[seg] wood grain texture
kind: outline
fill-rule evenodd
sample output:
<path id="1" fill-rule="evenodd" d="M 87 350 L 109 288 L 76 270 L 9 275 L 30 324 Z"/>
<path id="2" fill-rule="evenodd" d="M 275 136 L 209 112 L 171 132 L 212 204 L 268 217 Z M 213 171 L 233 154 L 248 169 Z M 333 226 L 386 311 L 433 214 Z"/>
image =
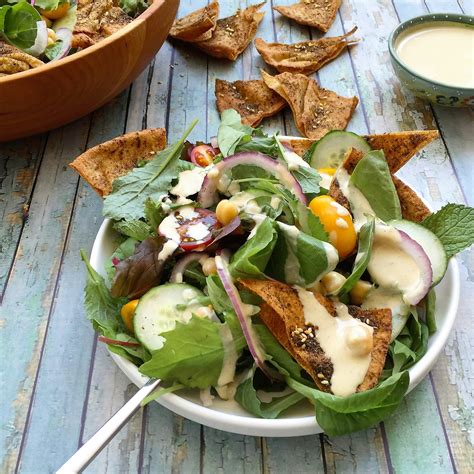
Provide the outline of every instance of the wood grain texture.
<path id="1" fill-rule="evenodd" d="M 113 35 L 90 47 L 56 62 L 51 62 L 41 67 L 13 75 L 0 78 L 0 141 L 5 141 L 49 130 L 77 119 L 105 104 L 131 84 L 156 54 L 165 39 L 174 19 L 179 0 L 156 0 L 140 17 Z"/>
<path id="2" fill-rule="evenodd" d="M 85 120 L 50 134 L 42 160 L 45 138 L 0 146 L 0 209 L 4 216 L 31 200 L 31 217 L 24 227 L 20 224 L 1 225 L 0 236 L 14 237 L 0 261 L 0 270 L 15 258 L 0 312 L 1 356 L 14 351 L 17 360 L 0 368 L 6 399 L 2 390 L 1 472 L 12 472 L 17 465 L 20 472 L 31 473 L 53 471 L 136 390 L 110 359 L 102 344 L 97 346 L 91 329 L 85 320 L 81 301 L 84 275 L 77 249 L 90 249 L 101 218 L 99 199 L 64 166 L 69 160 L 87 148 L 127 131 L 167 125 L 170 139 L 176 139 L 196 116 L 200 121 L 192 138 L 216 135 L 219 119 L 214 102 L 214 82 L 216 77 L 228 80 L 259 78 L 259 68 L 266 67 L 252 46 L 234 63 L 212 59 L 202 53 L 166 42 L 155 60 L 123 95 Z M 473 411 L 473 326 L 470 303 L 474 297 L 474 251 L 460 255 L 463 297 L 454 334 L 431 375 L 405 400 L 401 408 L 383 426 L 342 437 L 311 436 L 289 439 L 271 438 L 263 439 L 229 434 L 201 426 L 177 416 L 154 403 L 138 414 L 109 447 L 90 465 L 86 472 L 212 473 L 217 472 L 307 473 L 312 472 L 468 472 L 474 463 L 472 415 Z M 456 8 L 457 2 L 381 1 L 371 3 L 371 10 L 357 2 L 346 0 L 328 35 L 338 35 L 358 24 L 363 41 L 320 70 L 317 77 L 321 84 L 343 95 L 359 95 L 361 102 L 348 128 L 360 133 L 440 127 L 444 140 L 432 144 L 400 174 L 436 208 L 448 201 L 470 200 L 472 180 L 465 143 L 473 145 L 465 115 L 432 108 L 401 89 L 392 72 L 386 49 L 386 37 L 404 15 L 414 16 L 429 9 Z M 293 42 L 320 35 L 271 12 L 271 0 L 262 9 L 267 13 L 256 35 L 268 40 Z M 296 134 L 291 113 L 287 111 L 263 122 L 264 129 Z M 234 13 L 239 1 L 221 2 L 221 17 Z M 194 1 L 181 1 L 180 17 L 198 6 Z M 18 156 L 18 165 L 2 161 L 4 156 Z M 291 0 L 274 0 L 274 4 L 289 4 Z M 23 341 L 19 350 L 16 343 L 19 337 Z"/>

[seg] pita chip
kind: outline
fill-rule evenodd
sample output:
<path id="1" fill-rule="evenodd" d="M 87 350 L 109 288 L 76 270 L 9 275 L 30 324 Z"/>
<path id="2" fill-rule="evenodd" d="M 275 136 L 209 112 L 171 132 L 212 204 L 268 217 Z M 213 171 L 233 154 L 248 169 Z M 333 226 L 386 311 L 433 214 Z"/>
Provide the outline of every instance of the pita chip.
<path id="1" fill-rule="evenodd" d="M 255 47 L 266 63 L 276 68 L 280 73 L 285 72 L 299 73 L 307 75 L 317 71 L 326 63 L 336 58 L 348 45 L 355 44 L 357 41 L 347 39 L 358 29 L 355 27 L 348 33 L 341 36 L 324 38 L 316 40 L 297 43 L 293 44 L 273 43 L 268 43 L 259 37 L 255 41 Z"/>
<path id="2" fill-rule="evenodd" d="M 415 222 L 420 222 L 431 213 L 428 208 L 414 190 L 398 178 L 392 174 L 392 178 L 399 198 L 403 218 Z M 351 149 L 348 153 L 344 161 L 341 166 L 351 175 L 359 161 L 363 158 L 364 154 L 357 150 Z M 329 195 L 335 199 L 340 204 L 350 210 L 350 204 L 342 192 L 336 177 L 331 183 L 329 191 Z M 389 170 L 393 173 L 392 169 Z"/>
<path id="3" fill-rule="evenodd" d="M 214 1 L 206 6 L 193 12 L 182 18 L 175 20 L 169 34 L 173 38 L 189 42 L 195 42 L 204 41 L 210 39 L 216 26 L 217 20 L 219 13 L 219 5 L 217 1 Z"/>
<path id="4" fill-rule="evenodd" d="M 243 10 L 238 10 L 235 15 L 218 20 L 214 31 L 211 38 L 207 40 L 194 43 L 201 50 L 214 57 L 235 60 L 246 48 L 254 36 L 259 24 L 263 20 L 264 13 L 258 10 L 265 4 L 263 3 L 257 5 L 253 5 Z"/>
<path id="5" fill-rule="evenodd" d="M 285 100 L 278 94 L 266 86 L 264 80 L 254 80 L 229 82 L 224 80 L 216 79 L 215 91 L 217 106 L 220 113 L 227 109 L 231 108 L 237 110 L 242 118 L 242 123 L 255 127 L 260 124 L 263 118 L 269 117 L 277 113 L 287 105 Z"/>
<path id="6" fill-rule="evenodd" d="M 327 392 L 331 391 L 330 381 L 333 373 L 333 363 L 320 346 L 316 337 L 306 337 L 304 330 L 317 335 L 317 327 L 305 322 L 303 307 L 296 290 L 288 285 L 276 281 L 254 280 L 241 280 L 240 284 L 262 298 L 264 302 L 261 306 L 260 317 L 265 324 L 279 342 L 293 357 L 298 363 L 312 378 L 320 390 Z M 392 315 L 390 309 L 381 309 L 363 310 L 356 306 L 348 306 L 348 311 L 350 315 L 373 327 L 373 345 L 370 364 L 364 379 L 357 389 L 358 392 L 370 389 L 377 384 L 384 365 L 391 336 Z M 313 293 L 318 302 L 334 317 L 338 314 L 333 301 L 318 293 Z"/>
<path id="7" fill-rule="evenodd" d="M 283 97 L 290 104 L 296 125 L 301 134 L 312 139 L 319 139 L 331 130 L 341 130 L 345 129 L 358 103 L 357 97 L 348 98 L 340 96 L 334 92 L 320 87 L 315 80 L 309 78 L 302 74 L 282 73 L 276 76 L 272 76 L 262 71 L 262 78 L 268 86 Z"/>
<path id="8" fill-rule="evenodd" d="M 70 166 L 82 176 L 100 196 L 104 197 L 112 191 L 112 184 L 115 179 L 126 174 L 138 165 L 140 161 L 152 159 L 157 152 L 165 148 L 166 144 L 166 129 L 150 129 L 129 133 L 96 146 L 88 150 L 75 159 Z"/>
<path id="9" fill-rule="evenodd" d="M 44 64 L 42 61 L 26 53 L 15 47 L 0 40 L 0 75 L 5 76 L 35 68 Z"/>
<path id="10" fill-rule="evenodd" d="M 300 24 L 310 26 L 318 29 L 324 32 L 327 32 L 334 21 L 342 0 L 300 0 L 299 2 L 288 6 L 277 6 L 273 7 L 276 11 Z"/>

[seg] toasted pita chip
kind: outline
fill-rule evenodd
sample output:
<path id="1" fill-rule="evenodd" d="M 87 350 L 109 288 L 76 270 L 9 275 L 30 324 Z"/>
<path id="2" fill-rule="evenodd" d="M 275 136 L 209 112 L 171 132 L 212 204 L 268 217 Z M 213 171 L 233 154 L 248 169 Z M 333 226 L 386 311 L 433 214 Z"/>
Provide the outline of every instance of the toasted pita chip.
<path id="1" fill-rule="evenodd" d="M 44 64 L 42 61 L 32 56 L 9 44 L 0 41 L 0 74 L 5 75 L 9 75 L 38 67 Z"/>
<path id="2" fill-rule="evenodd" d="M 235 60 L 246 48 L 255 34 L 259 23 L 263 20 L 264 13 L 258 11 L 265 3 L 251 6 L 243 10 L 238 10 L 235 15 L 218 20 L 216 27 L 211 38 L 205 41 L 194 43 L 197 47 L 212 56 L 219 58 L 225 58 L 231 60 Z"/>
<path id="3" fill-rule="evenodd" d="M 127 173 L 137 166 L 140 161 L 152 159 L 156 153 L 166 147 L 166 129 L 158 128 L 129 133 L 96 146 L 88 150 L 75 159 L 70 165 L 75 170 L 83 177 L 100 196 L 107 196 L 112 190 L 112 184 L 115 179 Z"/>
<path id="4" fill-rule="evenodd" d="M 420 222 L 430 214 L 429 210 L 418 195 L 411 188 L 398 178 L 392 174 L 392 179 L 394 183 L 400 202 L 403 218 L 415 222 Z M 351 174 L 359 161 L 363 158 L 364 154 L 356 149 L 351 149 L 348 153 L 342 165 L 349 174 Z M 350 210 L 350 205 L 347 199 L 341 191 L 337 178 L 332 180 L 329 191 L 329 195 L 335 199 L 340 204 Z"/>
<path id="5" fill-rule="evenodd" d="M 324 32 L 327 32 L 334 21 L 342 0 L 299 0 L 301 2 L 287 6 L 278 6 L 272 7 L 281 14 L 297 22 L 297 23 L 314 27 Z"/>
<path id="6" fill-rule="evenodd" d="M 299 73 L 307 75 L 317 71 L 325 64 L 334 59 L 348 46 L 357 42 L 353 40 L 347 40 L 347 37 L 352 35 L 358 29 L 355 26 L 350 32 L 342 36 L 333 37 L 293 44 L 273 43 L 268 43 L 259 37 L 255 41 L 255 47 L 266 63 L 276 68 L 280 73 L 285 72 Z"/>
<path id="7" fill-rule="evenodd" d="M 216 27 L 217 20 L 219 13 L 219 5 L 217 1 L 214 1 L 206 6 L 193 12 L 182 18 L 175 20 L 175 21 L 170 31 L 169 36 L 183 41 L 194 42 L 204 41 L 210 39 L 214 30 Z"/>
<path id="8" fill-rule="evenodd" d="M 272 76 L 261 70 L 262 77 L 267 85 L 283 97 L 289 104 L 292 110 L 296 126 L 303 135 L 309 138 L 316 139 L 320 138 L 331 130 L 340 130 L 345 129 L 358 103 L 357 97 L 348 98 L 337 95 L 335 92 L 319 87 L 315 80 L 309 78 L 302 74 L 282 73 L 276 76 Z"/>
<path id="9" fill-rule="evenodd" d="M 419 151 L 435 139 L 439 137 L 439 132 L 436 130 L 419 130 L 413 131 L 394 132 L 382 134 L 365 135 L 364 138 L 374 150 L 383 150 L 391 173 L 395 173 L 415 155 Z M 308 150 L 315 140 L 303 139 L 288 140 L 295 152 L 301 156 Z"/>
<path id="10" fill-rule="evenodd" d="M 279 95 L 266 86 L 263 80 L 255 80 L 230 82 L 223 80 L 217 79 L 215 87 L 216 100 L 218 109 L 221 113 L 225 110 L 231 108 L 237 110 L 242 118 L 242 123 L 255 127 L 261 122 L 263 118 L 269 117 L 277 113 L 287 105 L 284 99 Z"/>
<path id="11" fill-rule="evenodd" d="M 303 342 L 299 333 L 300 327 L 303 331 L 310 328 L 314 331 L 318 331 L 313 326 L 305 322 L 303 307 L 298 297 L 297 291 L 288 285 L 276 281 L 254 280 L 243 280 L 239 283 L 262 298 L 264 302 L 261 307 L 260 316 L 262 320 L 275 337 L 305 370 L 312 378 L 320 390 L 330 392 L 331 385 L 322 384 L 322 380 L 330 381 L 333 373 L 333 365 L 330 359 L 325 355 L 316 338 L 306 338 Z M 381 372 L 383 368 L 391 336 L 392 317 L 390 309 L 363 310 L 356 306 L 348 306 L 350 315 L 374 327 L 372 357 L 366 376 L 356 391 L 368 390 L 377 384 Z M 318 293 L 314 293 L 315 298 L 323 305 L 332 316 L 337 316 L 334 304 L 331 300 Z"/>

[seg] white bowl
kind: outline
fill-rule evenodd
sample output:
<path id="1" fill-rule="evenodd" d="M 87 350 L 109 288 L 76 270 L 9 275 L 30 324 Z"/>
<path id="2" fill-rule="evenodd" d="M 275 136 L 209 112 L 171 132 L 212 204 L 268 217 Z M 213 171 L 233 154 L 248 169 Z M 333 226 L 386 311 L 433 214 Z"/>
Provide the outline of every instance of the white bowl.
<path id="1" fill-rule="evenodd" d="M 315 420 L 314 411 L 309 403 L 303 402 L 289 410 L 279 419 L 265 419 L 257 418 L 247 412 L 236 403 L 215 399 L 213 406 L 205 407 L 201 404 L 197 391 L 190 391 L 168 394 L 159 397 L 157 402 L 177 414 L 207 426 L 238 434 L 272 437 L 281 437 L 300 436 L 321 433 L 322 430 Z M 455 259 L 451 259 L 445 276 L 442 281 L 436 288 L 437 301 L 436 308 L 436 318 L 438 329 L 429 339 L 427 354 L 409 370 L 410 378 L 409 392 L 413 389 L 430 371 L 445 346 L 456 317 L 460 293 L 459 269 Z M 102 224 L 94 242 L 90 260 L 95 270 L 105 276 L 104 267 L 107 258 L 111 256 L 117 245 L 118 234 L 114 231 L 111 221 L 107 219 Z M 140 373 L 137 367 L 129 361 L 116 354 L 111 353 L 112 358 L 129 379 L 140 388 L 149 379 Z"/>

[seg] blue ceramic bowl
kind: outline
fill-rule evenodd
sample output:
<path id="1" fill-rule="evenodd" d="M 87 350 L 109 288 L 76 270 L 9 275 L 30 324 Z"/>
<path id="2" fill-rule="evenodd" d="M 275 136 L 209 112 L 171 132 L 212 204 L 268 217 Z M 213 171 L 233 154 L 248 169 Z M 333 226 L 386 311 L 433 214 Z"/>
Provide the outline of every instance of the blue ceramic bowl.
<path id="1" fill-rule="evenodd" d="M 398 56 L 396 50 L 396 42 L 399 35 L 409 29 L 424 23 L 441 22 L 455 22 L 470 25 L 474 28 L 474 17 L 466 15 L 439 13 L 437 14 L 429 14 L 418 16 L 404 22 L 397 26 L 390 36 L 388 42 L 392 65 L 398 78 L 403 85 L 417 96 L 438 105 L 456 107 L 463 107 L 474 106 L 474 88 L 468 88 L 451 86 L 431 80 L 419 74 L 404 64 Z"/>

